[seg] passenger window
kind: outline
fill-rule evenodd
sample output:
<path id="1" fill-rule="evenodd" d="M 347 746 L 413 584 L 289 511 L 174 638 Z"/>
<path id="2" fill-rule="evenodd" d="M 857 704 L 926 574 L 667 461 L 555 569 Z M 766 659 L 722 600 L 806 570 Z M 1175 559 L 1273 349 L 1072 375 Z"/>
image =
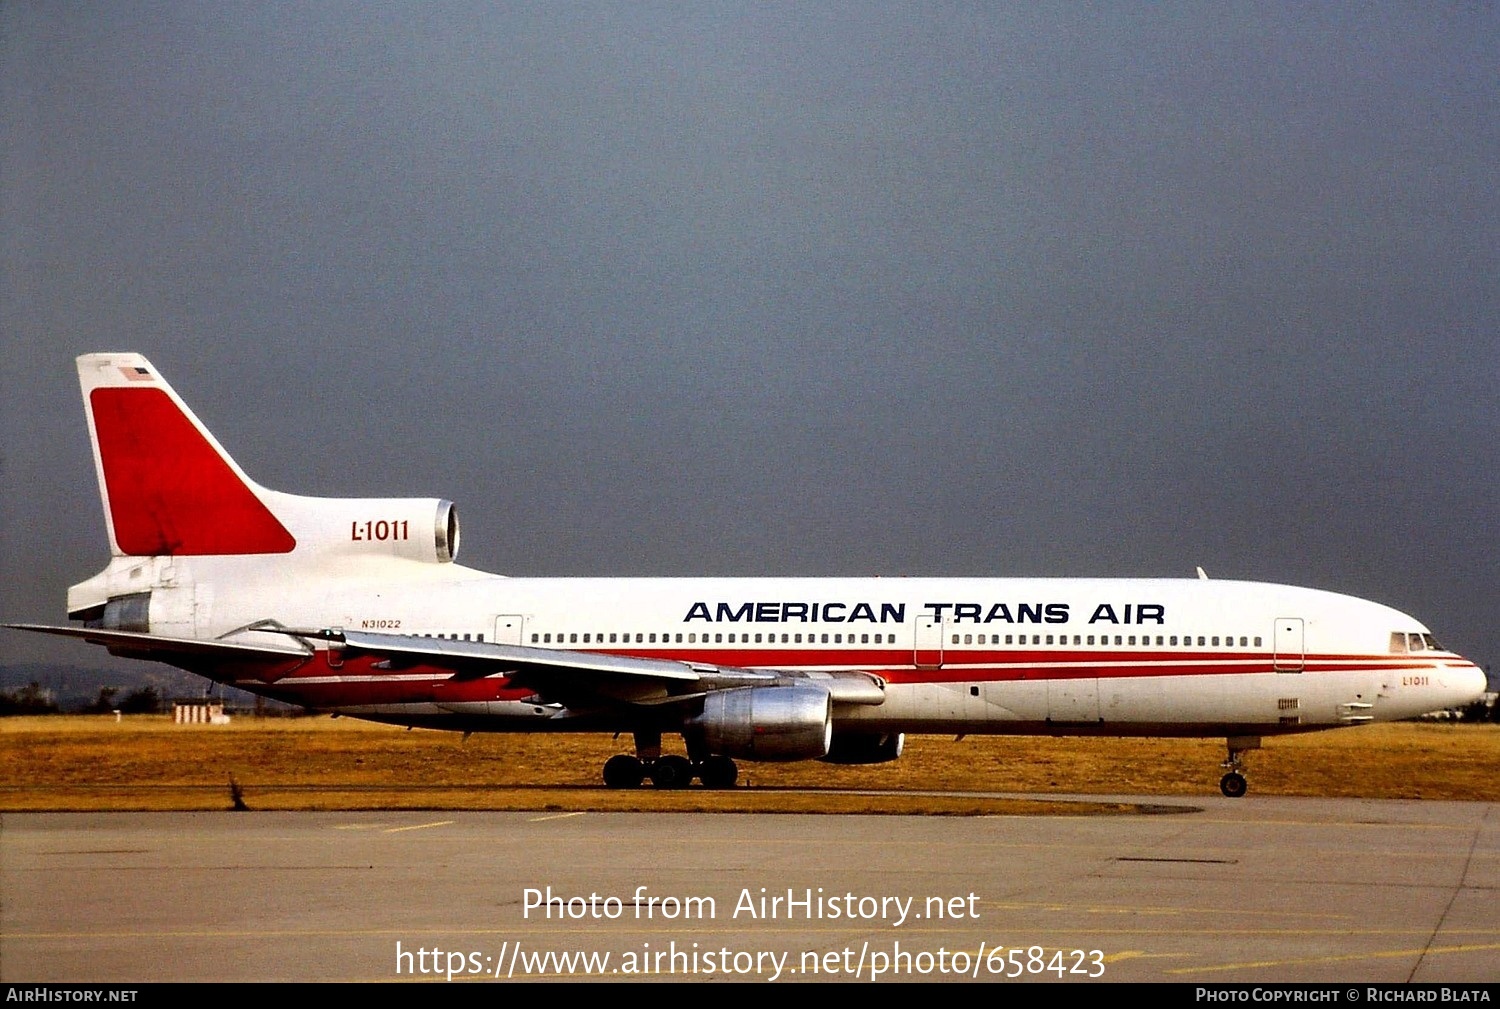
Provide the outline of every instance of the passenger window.
<path id="1" fill-rule="evenodd" d="M 1136 645 L 1136 636 L 1132 635 L 1128 637 L 1128 644 L 1132 646 Z"/>
<path id="2" fill-rule="evenodd" d="M 964 644 L 972 644 L 972 634 L 964 634 Z"/>
<path id="3" fill-rule="evenodd" d="M 538 643 L 539 637 L 537 633 L 532 633 L 531 638 L 531 643 Z"/>
<path id="4" fill-rule="evenodd" d="M 829 636 L 826 632 L 821 635 L 821 643 L 827 644 L 829 640 Z"/>
<path id="5" fill-rule="evenodd" d="M 715 643 L 723 643 L 723 633 L 715 633 Z"/>
<path id="6" fill-rule="evenodd" d="M 861 639 L 860 643 L 863 644 L 869 643 L 869 634 L 861 634 Z"/>
<path id="7" fill-rule="evenodd" d="M 578 643 L 578 633 L 570 633 L 569 639 L 571 643 Z"/>

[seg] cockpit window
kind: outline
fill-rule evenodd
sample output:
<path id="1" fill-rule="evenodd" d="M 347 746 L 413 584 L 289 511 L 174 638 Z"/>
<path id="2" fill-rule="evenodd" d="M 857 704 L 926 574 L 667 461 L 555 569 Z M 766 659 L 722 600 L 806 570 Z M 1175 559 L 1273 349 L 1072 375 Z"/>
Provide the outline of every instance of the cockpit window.
<path id="1" fill-rule="evenodd" d="M 1390 652 L 1395 653 L 1434 651 L 1447 651 L 1432 634 L 1424 632 L 1392 632 L 1390 636 Z"/>

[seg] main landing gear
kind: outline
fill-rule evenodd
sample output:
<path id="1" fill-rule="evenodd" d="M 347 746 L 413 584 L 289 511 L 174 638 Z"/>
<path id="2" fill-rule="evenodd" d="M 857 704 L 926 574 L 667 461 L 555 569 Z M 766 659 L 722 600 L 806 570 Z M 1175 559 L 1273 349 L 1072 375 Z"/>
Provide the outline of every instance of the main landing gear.
<path id="1" fill-rule="evenodd" d="M 696 754 L 694 759 L 673 754 L 662 755 L 660 751 L 660 733 L 635 733 L 636 755 L 620 754 L 610 758 L 603 767 L 603 779 L 608 788 L 637 788 L 649 777 L 655 787 L 661 789 L 688 788 L 694 778 L 700 780 L 704 787 L 718 789 L 732 788 L 737 780 L 737 766 L 731 758 L 722 755 Z"/>
<path id="2" fill-rule="evenodd" d="M 1228 757 L 1220 766 L 1227 769 L 1220 782 L 1221 793 L 1228 798 L 1239 798 L 1244 796 L 1248 789 L 1248 783 L 1242 771 L 1243 763 L 1242 753 L 1247 750 L 1260 748 L 1261 742 L 1260 737 L 1228 737 L 1227 741 Z"/>

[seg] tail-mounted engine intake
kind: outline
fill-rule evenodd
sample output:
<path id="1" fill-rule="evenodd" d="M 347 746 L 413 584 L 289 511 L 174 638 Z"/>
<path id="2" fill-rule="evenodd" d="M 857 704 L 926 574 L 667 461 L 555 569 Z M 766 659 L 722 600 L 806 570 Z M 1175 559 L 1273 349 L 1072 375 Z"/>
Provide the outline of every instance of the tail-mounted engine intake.
<path id="1" fill-rule="evenodd" d="M 298 549 L 321 553 L 392 556 L 432 563 L 447 563 L 456 559 L 459 543 L 459 521 L 454 503 L 437 499 L 331 499 L 293 498 L 281 510 L 287 525 L 297 535 Z"/>
<path id="2" fill-rule="evenodd" d="M 831 696 L 819 687 L 796 686 L 752 687 L 715 691 L 705 696 L 703 711 L 690 722 L 691 730 L 697 730 L 710 753 L 755 761 L 790 761 L 821 758 L 828 753 L 832 739 Z"/>

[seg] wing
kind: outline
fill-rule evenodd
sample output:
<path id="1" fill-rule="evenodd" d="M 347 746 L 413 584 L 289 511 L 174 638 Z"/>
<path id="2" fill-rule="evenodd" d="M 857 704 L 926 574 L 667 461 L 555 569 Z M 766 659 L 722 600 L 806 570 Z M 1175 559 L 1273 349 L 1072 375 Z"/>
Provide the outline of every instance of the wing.
<path id="1" fill-rule="evenodd" d="M 813 671 L 739 668 L 719 665 L 492 643 L 328 629 L 299 629 L 263 622 L 236 631 L 253 635 L 253 640 L 175 638 L 138 632 L 28 624 L 3 624 L 14 629 L 72 637 L 107 646 L 112 653 L 167 662 L 197 671 L 206 665 L 230 662 L 304 661 L 314 656 L 314 640 L 350 655 L 365 655 L 383 669 L 423 668 L 448 671 L 456 682 L 503 675 L 513 684 L 531 689 L 542 699 L 577 711 L 622 705 L 684 704 L 716 691 L 747 687 L 814 685 L 826 691 L 837 704 L 879 705 L 885 700 L 885 680 L 863 671 Z"/>
<path id="2" fill-rule="evenodd" d="M 827 691 L 834 703 L 876 705 L 884 701 L 885 680 L 863 671 L 824 672 L 742 668 L 680 661 L 492 643 L 346 631 L 286 631 L 302 637 L 320 638 L 351 653 L 377 656 L 391 668 L 418 666 L 452 669 L 454 679 L 461 680 L 503 675 L 516 685 L 532 688 L 542 699 L 578 709 L 624 704 L 654 705 L 686 702 L 714 691 L 744 687 L 813 684 Z"/>

